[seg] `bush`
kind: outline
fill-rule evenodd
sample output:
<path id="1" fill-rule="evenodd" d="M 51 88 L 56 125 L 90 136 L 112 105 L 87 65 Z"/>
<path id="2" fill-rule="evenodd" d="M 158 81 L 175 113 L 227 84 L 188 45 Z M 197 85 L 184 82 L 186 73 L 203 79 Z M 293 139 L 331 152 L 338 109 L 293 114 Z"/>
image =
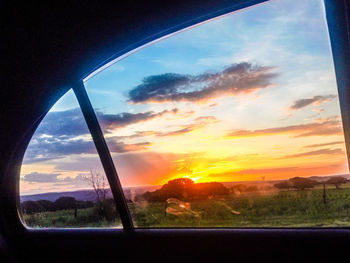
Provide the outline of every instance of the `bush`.
<path id="1" fill-rule="evenodd" d="M 77 208 L 81 209 L 94 207 L 94 203 L 91 201 L 77 201 L 76 204 L 77 204 Z"/>
<path id="2" fill-rule="evenodd" d="M 313 188 L 314 186 L 318 184 L 317 182 L 308 178 L 296 177 L 289 179 L 290 184 L 291 182 L 292 187 L 298 190 L 301 190 Z"/>
<path id="3" fill-rule="evenodd" d="M 65 196 L 57 199 L 54 203 L 58 210 L 64 210 L 71 209 L 75 209 L 77 204 L 76 201 L 77 200 L 73 197 Z"/>
<path id="4" fill-rule="evenodd" d="M 203 183 L 194 184 L 192 180 L 188 178 L 179 178 L 170 181 L 166 184 L 162 186 L 162 188 L 153 192 L 145 192 L 142 196 L 145 200 L 153 202 L 162 202 L 170 198 L 175 198 L 180 200 L 201 199 L 206 199 L 211 196 L 225 195 L 229 195 L 229 190 L 222 184 L 217 182 Z M 137 200 L 141 199 L 139 196 Z"/>
<path id="5" fill-rule="evenodd" d="M 329 180 L 328 179 L 326 183 L 329 184 L 333 185 L 337 188 L 335 189 L 340 189 L 340 185 L 343 184 L 347 183 L 348 181 L 347 179 L 341 176 L 334 176 L 333 178 L 332 176 Z"/>
<path id="6" fill-rule="evenodd" d="M 38 213 L 42 211 L 42 208 L 37 202 L 33 201 L 24 201 L 26 202 L 22 202 L 21 207 L 23 209 L 23 213 L 29 214 Z"/>
<path id="7" fill-rule="evenodd" d="M 106 200 L 96 203 L 95 208 L 94 206 L 93 214 L 98 216 L 98 217 L 102 219 L 106 219 L 109 222 L 116 220 L 116 219 L 118 216 L 115 203 L 113 199 L 106 199 Z"/>
<path id="8" fill-rule="evenodd" d="M 57 209 L 56 204 L 55 206 L 54 202 L 47 200 L 38 200 L 37 202 L 41 207 L 43 212 L 44 211 L 56 211 Z"/>

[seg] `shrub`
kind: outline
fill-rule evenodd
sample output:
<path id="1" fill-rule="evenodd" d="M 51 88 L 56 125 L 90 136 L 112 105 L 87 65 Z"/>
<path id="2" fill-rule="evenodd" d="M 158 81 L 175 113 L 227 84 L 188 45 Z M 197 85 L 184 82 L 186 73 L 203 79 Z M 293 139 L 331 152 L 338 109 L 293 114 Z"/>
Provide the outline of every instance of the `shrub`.
<path id="1" fill-rule="evenodd" d="M 37 202 L 41 207 L 43 212 L 44 211 L 56 211 L 57 209 L 56 204 L 55 206 L 54 202 L 47 200 L 38 200 Z"/>
<path id="2" fill-rule="evenodd" d="M 335 185 L 336 189 L 340 189 L 340 185 L 343 184 L 347 183 L 348 181 L 347 179 L 341 176 L 336 176 L 332 177 L 325 182 L 328 184 Z"/>
<path id="3" fill-rule="evenodd" d="M 24 213 L 29 214 L 37 213 L 42 211 L 42 207 L 36 202 L 34 201 L 24 201 L 23 203 L 22 201 L 21 208 L 22 208 Z"/>
<path id="4" fill-rule="evenodd" d="M 301 190 L 309 189 L 314 187 L 314 186 L 318 184 L 317 182 L 308 178 L 298 177 L 293 177 L 295 178 L 290 178 L 289 181 L 294 189 Z"/>
<path id="5" fill-rule="evenodd" d="M 153 202 L 161 202 L 166 200 L 169 198 L 175 198 L 180 200 L 197 199 L 206 199 L 211 196 L 225 195 L 229 194 L 229 190 L 222 184 L 217 182 L 205 183 L 201 183 L 195 184 L 191 179 L 187 178 L 179 178 L 170 181 L 166 184 L 162 186 L 162 188 L 153 192 L 145 192 L 142 196 L 145 200 Z M 139 196 L 137 200 L 141 199 Z"/>
<path id="6" fill-rule="evenodd" d="M 76 203 L 76 199 L 74 197 L 64 196 L 59 198 L 58 198 L 54 203 L 58 210 L 64 210 L 71 209 L 75 209 L 77 204 Z"/>

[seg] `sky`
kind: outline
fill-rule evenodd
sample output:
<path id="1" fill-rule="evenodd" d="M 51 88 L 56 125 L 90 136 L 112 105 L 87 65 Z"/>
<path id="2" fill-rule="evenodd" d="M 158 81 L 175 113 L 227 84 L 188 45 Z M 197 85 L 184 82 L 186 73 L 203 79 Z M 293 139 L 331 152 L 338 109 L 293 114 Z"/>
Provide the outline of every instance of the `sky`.
<path id="1" fill-rule="evenodd" d="M 331 50 L 322 1 L 314 0 L 276 0 L 235 12 L 182 31 L 118 60 L 112 65 L 85 81 L 87 91 L 103 131 L 123 187 L 147 185 L 159 185 L 177 177 L 188 177 L 196 182 L 274 180 L 285 179 L 296 176 L 328 175 L 348 173 L 347 159 Z M 103 170 L 73 91 L 69 91 L 54 106 L 40 124 L 29 145 L 22 165 L 20 186 L 21 194 L 82 189 L 90 187 L 85 178 L 90 172 L 103 174 Z"/>

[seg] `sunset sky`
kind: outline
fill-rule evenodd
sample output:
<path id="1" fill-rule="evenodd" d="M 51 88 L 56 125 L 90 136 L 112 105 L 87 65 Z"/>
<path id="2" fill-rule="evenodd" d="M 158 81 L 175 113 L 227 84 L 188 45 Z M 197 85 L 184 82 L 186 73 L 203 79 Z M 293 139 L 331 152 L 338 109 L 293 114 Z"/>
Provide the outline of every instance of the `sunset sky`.
<path id="1" fill-rule="evenodd" d="M 197 182 L 218 181 L 271 180 L 302 176 L 338 174 L 348 173 L 347 160 L 331 51 L 322 1 L 308 0 L 277 0 L 239 11 L 183 31 L 138 51 L 118 61 L 85 82 L 90 99 L 94 107 L 123 186 L 158 185 L 178 177 L 186 176 Z M 69 91 L 56 104 L 47 115 L 34 135 L 26 153 L 22 168 L 20 186 L 21 194 L 72 190 L 88 188 L 88 184 L 82 177 L 90 172 L 103 173 L 97 154 L 73 92 Z"/>

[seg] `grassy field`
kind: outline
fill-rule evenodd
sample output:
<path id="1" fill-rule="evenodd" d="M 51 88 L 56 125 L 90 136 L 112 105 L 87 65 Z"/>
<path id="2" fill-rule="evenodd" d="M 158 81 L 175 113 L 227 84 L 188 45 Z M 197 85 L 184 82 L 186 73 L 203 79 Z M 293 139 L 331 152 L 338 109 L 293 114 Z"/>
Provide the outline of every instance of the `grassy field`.
<path id="1" fill-rule="evenodd" d="M 177 215 L 170 213 L 165 213 L 166 202 L 150 203 L 145 201 L 141 202 L 130 203 L 129 207 L 133 217 L 135 226 L 143 228 L 180 227 L 236 227 L 240 228 L 259 227 L 339 227 L 350 226 L 350 185 L 338 190 L 328 187 L 327 192 L 327 204 L 323 203 L 323 192 L 321 188 L 299 191 L 276 191 L 269 194 L 252 193 L 245 195 L 231 195 L 225 198 L 220 198 L 190 202 L 190 208 L 184 209 L 174 207 L 180 211 Z M 78 210 L 78 217 L 74 219 L 74 211 L 69 210 L 39 213 L 31 215 L 24 215 L 24 220 L 28 226 L 33 227 L 120 227 L 120 222 L 117 218 L 114 222 L 108 222 L 95 216 L 92 208 Z"/>
<path id="2" fill-rule="evenodd" d="M 23 219 L 26 225 L 30 227 L 37 228 L 46 228 L 50 227 L 61 228 L 72 228 L 87 227 L 91 228 L 112 227 L 122 227 L 119 219 L 117 218 L 113 221 L 108 221 L 97 216 L 93 208 L 86 208 L 84 209 L 79 209 L 77 213 L 77 218 L 74 217 L 74 210 L 63 210 L 52 212 L 46 212 L 31 214 L 24 214 Z"/>

